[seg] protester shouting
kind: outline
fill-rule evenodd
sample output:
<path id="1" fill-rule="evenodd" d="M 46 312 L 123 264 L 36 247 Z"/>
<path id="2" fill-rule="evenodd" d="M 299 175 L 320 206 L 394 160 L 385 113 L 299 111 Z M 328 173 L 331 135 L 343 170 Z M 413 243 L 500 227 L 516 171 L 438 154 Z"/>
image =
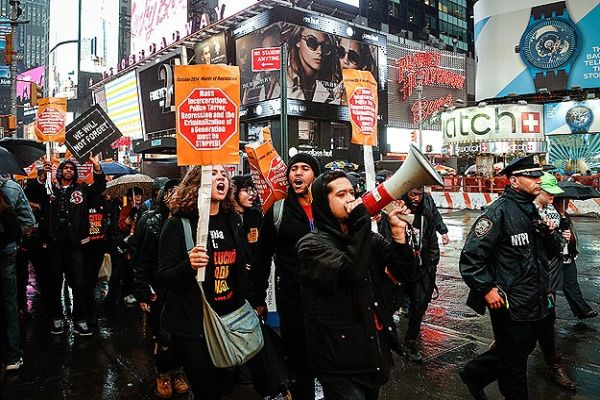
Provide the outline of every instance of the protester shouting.
<path id="1" fill-rule="evenodd" d="M 322 385 L 326 400 L 350 399 L 361 400 L 376 400 L 379 395 L 379 388 L 389 380 L 390 369 L 393 364 L 390 350 L 400 351 L 389 301 L 382 294 L 392 275 L 396 281 L 408 282 L 414 273 L 415 263 L 412 249 L 407 245 L 406 224 L 396 216 L 409 213 L 403 203 L 389 213 L 392 242 L 371 231 L 371 220 L 364 206 L 355 200 L 353 187 L 343 171 L 329 171 L 317 178 L 311 186 L 313 198 L 312 209 L 317 229 L 301 239 L 297 246 L 309 361 Z"/>
<path id="2" fill-rule="evenodd" d="M 205 274 L 203 289 L 210 306 L 221 316 L 240 308 L 251 291 L 250 285 L 249 253 L 240 218 L 233 210 L 230 182 L 226 169 L 221 165 L 214 165 L 212 173 L 212 182 L 209 225 L 209 238 L 206 247 L 196 246 L 188 253 L 186 245 L 182 218 L 187 218 L 192 226 L 192 237 L 196 238 L 196 227 L 198 222 L 197 195 L 201 183 L 202 167 L 195 167 L 189 170 L 182 182 L 169 197 L 168 204 L 172 215 L 165 224 L 161 233 L 159 249 L 158 280 L 169 291 L 161 320 L 171 335 L 173 348 L 178 359 L 182 363 L 195 399 L 219 399 L 226 386 L 220 371 L 214 365 L 209 354 L 202 324 L 203 315 L 202 296 L 196 277 L 197 271 L 203 269 Z"/>
<path id="3" fill-rule="evenodd" d="M 289 185 L 287 197 L 274 205 L 265 215 L 261 229 L 255 268 L 256 304 L 263 304 L 258 311 L 263 314 L 267 308 L 264 306 L 273 256 L 275 261 L 277 311 L 280 319 L 280 329 L 287 365 L 297 378 L 291 389 L 292 397 L 296 400 L 314 399 L 315 395 L 314 374 L 308 365 L 305 332 L 298 266 L 295 248 L 299 240 L 314 228 L 314 222 L 309 188 L 320 170 L 318 161 L 308 154 L 298 153 L 290 159 L 286 173 Z"/>

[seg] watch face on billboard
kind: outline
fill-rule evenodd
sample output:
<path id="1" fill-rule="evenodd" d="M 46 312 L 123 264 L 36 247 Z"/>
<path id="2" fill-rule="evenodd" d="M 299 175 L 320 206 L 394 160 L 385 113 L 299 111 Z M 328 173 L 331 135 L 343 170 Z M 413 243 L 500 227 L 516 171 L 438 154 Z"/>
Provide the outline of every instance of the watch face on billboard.
<path id="1" fill-rule="evenodd" d="M 480 0 L 474 5 L 475 31 L 475 46 L 477 54 L 476 100 L 490 98 L 549 91 L 553 92 L 569 90 L 575 87 L 590 88 L 600 86 L 600 47 L 597 39 L 600 34 L 600 0 L 568 0 L 560 2 L 532 0 L 506 0 L 500 3 L 494 0 Z"/>
<path id="2" fill-rule="evenodd" d="M 577 102 L 573 101 L 557 103 L 548 103 L 544 105 L 544 110 L 546 129 L 546 135 L 575 134 L 597 133 L 600 132 L 600 100 L 589 100 Z"/>
<path id="3" fill-rule="evenodd" d="M 242 37 L 236 41 L 236 62 L 240 67 L 242 91 L 242 104 L 246 105 L 281 97 L 280 76 L 281 65 L 288 64 L 284 75 L 288 98 L 311 102 L 339 105 L 345 105 L 344 91 L 341 72 L 343 68 L 371 71 L 377 80 L 377 46 L 355 40 L 290 23 L 276 23 Z"/>

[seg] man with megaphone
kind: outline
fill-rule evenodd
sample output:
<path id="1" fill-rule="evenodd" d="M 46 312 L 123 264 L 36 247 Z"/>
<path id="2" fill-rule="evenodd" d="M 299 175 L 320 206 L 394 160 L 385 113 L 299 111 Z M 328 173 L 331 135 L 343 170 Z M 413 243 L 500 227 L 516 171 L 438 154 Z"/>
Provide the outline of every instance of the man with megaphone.
<path id="1" fill-rule="evenodd" d="M 325 399 L 377 399 L 380 387 L 389 380 L 389 372 L 393 363 L 390 350 L 400 351 L 390 300 L 383 294 L 391 283 L 390 273 L 396 281 L 408 282 L 414 274 L 415 260 L 412 250 L 408 245 L 406 231 L 407 223 L 398 217 L 409 212 L 402 202 L 388 213 L 392 240 L 388 240 L 371 231 L 371 219 L 366 207 L 360 199 L 356 201 L 351 183 L 343 171 L 328 171 L 317 178 L 311 186 L 313 200 L 312 209 L 316 229 L 298 241 L 297 251 L 301 290 L 306 330 L 306 341 L 309 361 L 323 387 Z"/>

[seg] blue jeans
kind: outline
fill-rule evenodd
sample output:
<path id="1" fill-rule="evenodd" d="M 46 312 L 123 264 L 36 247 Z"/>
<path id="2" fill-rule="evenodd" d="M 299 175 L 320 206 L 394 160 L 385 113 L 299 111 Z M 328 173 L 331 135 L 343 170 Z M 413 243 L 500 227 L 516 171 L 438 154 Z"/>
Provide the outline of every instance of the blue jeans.
<path id="1" fill-rule="evenodd" d="M 3 360 L 7 363 L 11 363 L 19 360 L 23 353 L 22 352 L 20 338 L 20 330 L 17 307 L 16 257 L 17 251 L 15 244 L 10 244 L 0 250 L 0 288 L 2 305 L 1 306 L 1 316 L 4 328 L 0 331 L 2 348 L 2 354 Z"/>

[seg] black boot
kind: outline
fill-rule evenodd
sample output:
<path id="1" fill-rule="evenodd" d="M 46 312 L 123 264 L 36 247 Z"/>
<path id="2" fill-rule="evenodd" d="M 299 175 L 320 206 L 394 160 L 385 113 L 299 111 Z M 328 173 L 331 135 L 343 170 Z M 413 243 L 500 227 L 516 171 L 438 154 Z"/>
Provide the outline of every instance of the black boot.
<path id="1" fill-rule="evenodd" d="M 546 371 L 545 375 L 547 379 L 565 389 L 570 390 L 575 390 L 576 386 L 572 379 L 568 375 L 565 367 L 562 361 L 561 355 L 558 355 L 546 360 Z"/>
<path id="2" fill-rule="evenodd" d="M 418 350 L 417 346 L 416 341 L 410 340 L 406 340 L 402 346 L 402 351 L 404 355 L 405 356 L 410 360 L 414 362 L 422 362 L 423 360 L 422 356 Z"/>
<path id="3" fill-rule="evenodd" d="M 478 384 L 467 375 L 464 369 L 459 370 L 459 375 L 461 379 L 467 386 L 471 395 L 472 395 L 475 400 L 487 400 L 488 398 L 484 390 L 484 387 L 479 386 Z"/>

